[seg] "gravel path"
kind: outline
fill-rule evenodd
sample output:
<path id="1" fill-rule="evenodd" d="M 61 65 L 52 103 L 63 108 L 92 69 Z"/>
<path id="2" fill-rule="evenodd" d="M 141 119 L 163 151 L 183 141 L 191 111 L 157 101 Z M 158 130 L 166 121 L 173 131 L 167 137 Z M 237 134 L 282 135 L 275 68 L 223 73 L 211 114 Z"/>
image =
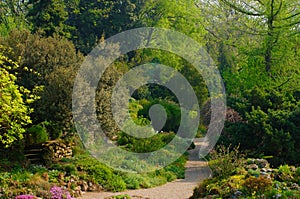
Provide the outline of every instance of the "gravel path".
<path id="1" fill-rule="evenodd" d="M 84 193 L 82 199 L 103 199 L 108 198 L 112 196 L 123 194 L 129 194 L 132 198 L 151 199 L 188 199 L 193 194 L 193 190 L 201 180 L 207 178 L 211 175 L 211 171 L 207 165 L 207 162 L 199 160 L 198 156 L 198 152 L 202 144 L 205 144 L 201 138 L 194 139 L 194 141 L 196 148 L 190 151 L 189 158 L 186 164 L 186 168 L 185 179 L 181 179 L 170 182 L 164 185 L 152 188 L 147 189 L 131 190 L 126 191 L 117 193 L 106 192 L 94 193 Z"/>

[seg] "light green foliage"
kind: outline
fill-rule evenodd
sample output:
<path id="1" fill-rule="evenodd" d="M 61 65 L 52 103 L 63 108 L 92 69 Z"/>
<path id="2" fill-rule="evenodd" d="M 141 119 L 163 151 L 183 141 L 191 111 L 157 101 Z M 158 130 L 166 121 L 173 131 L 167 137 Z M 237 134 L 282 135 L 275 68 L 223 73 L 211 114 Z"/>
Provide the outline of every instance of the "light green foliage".
<path id="1" fill-rule="evenodd" d="M 25 126 L 31 123 L 31 120 L 29 115 L 32 110 L 27 105 L 23 98 L 25 93 L 25 97 L 29 95 L 30 91 L 24 88 L 17 85 L 16 82 L 17 78 L 13 73 L 9 72 L 16 69 L 19 67 L 17 63 L 12 61 L 7 57 L 0 53 L 0 146 L 8 147 L 19 141 L 23 139 L 23 135 L 25 131 Z"/>
<path id="2" fill-rule="evenodd" d="M 190 0 L 180 0 L 176 1 L 168 0 L 158 0 L 156 1 L 152 0 L 148 1 L 144 9 L 145 14 L 142 19 L 142 20 L 146 26 L 151 26 L 163 28 L 172 29 L 183 33 L 191 37 L 197 41 L 201 43 L 203 42 L 204 29 L 201 25 L 202 19 L 200 12 L 196 5 L 194 1 Z"/>
<path id="3" fill-rule="evenodd" d="M 26 7 L 26 3 L 25 1 L 13 0 L 6 0 L 0 2 L 0 11 L 1 9 L 0 18 L 0 36 L 6 36 L 10 33 L 9 32 L 15 29 L 19 29 L 20 30 L 29 28 L 26 18 L 27 11 Z"/>

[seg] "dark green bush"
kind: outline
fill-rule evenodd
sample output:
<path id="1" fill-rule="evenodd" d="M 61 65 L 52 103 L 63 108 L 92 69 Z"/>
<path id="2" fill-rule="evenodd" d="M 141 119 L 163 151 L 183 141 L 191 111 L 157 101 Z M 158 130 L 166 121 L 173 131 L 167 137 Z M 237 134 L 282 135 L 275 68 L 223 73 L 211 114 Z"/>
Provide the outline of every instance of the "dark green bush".
<path id="1" fill-rule="evenodd" d="M 285 163 L 292 164 L 297 164 L 300 157 L 300 145 L 298 144 L 300 141 L 300 125 L 300 104 L 298 100 L 296 100 L 296 95 L 292 93 L 284 93 L 274 90 L 267 90 L 256 87 L 246 92 L 244 98 L 242 99 L 233 98 L 229 99 L 229 105 L 237 111 L 244 118 L 244 122 L 231 123 L 227 122 L 224 129 L 224 132 L 221 137 L 220 142 L 228 146 L 231 144 L 234 145 L 240 145 L 242 150 L 251 151 L 251 155 L 256 157 L 265 156 L 273 156 L 273 158 L 268 161 L 274 166 L 278 166 Z"/>
<path id="2" fill-rule="evenodd" d="M 32 145 L 41 143 L 45 142 L 49 140 L 49 138 L 46 127 L 41 123 L 40 124 L 34 125 L 31 127 L 27 129 L 27 134 L 26 136 L 27 140 L 26 144 L 28 145 Z"/>
<path id="3" fill-rule="evenodd" d="M 179 106 L 173 102 L 169 101 L 156 99 L 156 100 L 149 101 L 145 100 L 141 101 L 141 104 L 143 108 L 138 111 L 138 115 L 148 119 L 150 120 L 149 113 L 150 108 L 154 105 L 157 104 L 161 104 L 159 105 L 163 106 L 166 111 L 167 115 L 167 119 L 165 125 L 161 130 L 167 132 L 171 132 L 169 131 L 176 132 L 177 132 L 179 126 L 181 121 L 181 110 Z"/>

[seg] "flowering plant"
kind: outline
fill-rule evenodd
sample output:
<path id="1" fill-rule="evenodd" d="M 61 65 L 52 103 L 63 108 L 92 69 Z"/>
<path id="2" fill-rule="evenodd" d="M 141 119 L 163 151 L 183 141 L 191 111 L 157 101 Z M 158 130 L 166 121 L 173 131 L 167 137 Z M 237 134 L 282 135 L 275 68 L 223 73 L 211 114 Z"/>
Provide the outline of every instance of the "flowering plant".
<path id="1" fill-rule="evenodd" d="M 36 199 L 38 198 L 32 195 L 18 195 L 20 196 L 16 196 L 15 199 Z"/>
<path id="2" fill-rule="evenodd" d="M 70 193 L 66 190 L 64 190 L 60 187 L 55 186 L 50 189 L 51 196 L 52 194 L 51 199 L 75 199 L 71 197 Z"/>

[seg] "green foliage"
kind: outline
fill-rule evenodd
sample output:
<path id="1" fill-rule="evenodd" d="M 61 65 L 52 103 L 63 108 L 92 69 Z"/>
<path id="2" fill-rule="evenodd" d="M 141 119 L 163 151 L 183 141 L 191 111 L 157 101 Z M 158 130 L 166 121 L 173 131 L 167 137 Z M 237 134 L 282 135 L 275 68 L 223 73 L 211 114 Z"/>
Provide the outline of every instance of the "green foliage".
<path id="1" fill-rule="evenodd" d="M 27 17 L 29 20 L 33 25 L 33 30 L 34 32 L 39 31 L 41 31 L 43 35 L 48 36 L 53 36 L 55 33 L 69 37 L 71 35 L 67 35 L 65 22 L 68 18 L 68 13 L 66 9 L 65 1 L 61 0 L 39 1 L 35 1 L 31 0 L 27 3 L 30 5 L 30 9 L 28 11 Z"/>
<path id="2" fill-rule="evenodd" d="M 231 102 L 233 107 L 240 112 L 247 122 L 241 123 L 227 123 L 225 127 L 225 132 L 221 138 L 221 142 L 228 144 L 240 145 L 242 150 L 251 150 L 253 155 L 257 156 L 262 154 L 274 157 L 269 161 L 276 166 L 286 163 L 296 163 L 299 158 L 299 145 L 296 144 L 299 142 L 299 119 L 295 117 L 299 117 L 299 102 L 298 104 L 296 93 L 283 93 L 273 90 L 267 90 L 256 87 L 248 91 L 244 100 L 232 100 Z M 247 141 L 251 137 L 251 142 Z"/>
<path id="3" fill-rule="evenodd" d="M 23 139 L 23 135 L 25 132 L 25 126 L 31 123 L 31 120 L 29 114 L 33 111 L 27 105 L 26 101 L 24 101 L 24 97 L 29 95 L 31 92 L 23 87 L 18 86 L 16 82 L 17 78 L 14 74 L 9 71 L 13 70 L 18 69 L 19 65 L 7 57 L 0 53 L 0 143 L 1 147 L 7 147 L 11 146 L 19 141 Z M 33 94 L 32 98 L 35 96 Z M 31 99 L 29 97 L 28 101 Z"/>
<path id="4" fill-rule="evenodd" d="M 27 31 L 22 31 L 14 30 L 6 37 L 0 38 L 0 44 L 1 44 L 12 49 L 13 50 L 3 52 L 14 60 L 19 60 L 19 66 L 16 82 L 21 85 L 30 90 L 42 85 L 44 86 L 44 90 L 38 89 L 40 90 L 35 89 L 35 94 L 40 96 L 40 99 L 31 104 L 31 108 L 35 110 L 32 115 L 32 119 L 35 124 L 46 121 L 52 123 L 48 127 L 52 126 L 54 128 L 50 129 L 50 137 L 57 137 L 55 134 L 62 131 L 71 131 L 72 127 L 72 117 L 71 113 L 72 97 L 72 91 L 73 83 L 76 73 L 76 69 L 80 66 L 83 56 L 79 53 L 77 53 L 73 44 L 60 36 L 48 37 L 46 38 L 42 37 L 38 34 L 32 34 Z"/>
<path id="5" fill-rule="evenodd" d="M 244 183 L 243 185 L 249 194 L 250 195 L 261 195 L 266 191 L 270 189 L 272 185 L 272 183 L 271 179 L 261 176 L 257 177 L 259 178 L 254 177 L 250 176 L 252 177 L 247 178 Z"/>
<path id="6" fill-rule="evenodd" d="M 123 194 L 121 195 L 113 196 L 114 199 L 131 199 L 131 197 L 127 194 Z"/>
<path id="7" fill-rule="evenodd" d="M 175 175 L 177 179 L 184 179 L 185 177 L 185 164 L 187 160 L 187 156 L 183 155 L 184 156 L 179 157 L 176 161 L 169 165 L 164 168 L 164 169 L 167 173 L 170 172 L 174 175 Z M 170 176 L 168 176 L 172 179 L 174 177 Z"/>
<path id="8" fill-rule="evenodd" d="M 122 177 L 116 175 L 114 176 L 105 183 L 107 183 L 104 187 L 108 190 L 114 192 L 118 192 L 122 191 L 126 189 L 126 184 L 122 178 Z"/>
<path id="9" fill-rule="evenodd" d="M 26 140 L 26 144 L 29 145 L 37 144 L 45 142 L 49 140 L 49 138 L 46 127 L 42 124 L 37 124 L 39 125 L 34 125 L 31 127 L 27 129 L 26 135 L 28 138 Z"/>
<path id="10" fill-rule="evenodd" d="M 168 142 L 172 140 L 172 138 L 176 135 L 173 133 L 159 133 L 149 138 L 137 138 L 123 132 L 119 134 L 118 139 L 118 144 L 122 146 L 124 146 L 131 151 L 140 153 L 143 152 L 149 152 L 158 150 L 165 146 Z M 152 132 L 150 128 L 148 130 Z"/>
<path id="11" fill-rule="evenodd" d="M 183 1 L 183 0 L 176 1 L 168 0 L 160 0 L 156 1 L 152 0 L 147 2 L 143 12 L 148 13 L 140 20 L 147 26 L 152 26 L 171 29 L 181 32 L 191 37 L 200 43 L 203 42 L 202 38 L 205 32 L 203 26 L 200 25 L 202 21 L 202 17 L 200 16 L 200 12 L 196 5 L 194 1 L 188 0 Z"/>
<path id="12" fill-rule="evenodd" d="M 143 178 L 141 175 L 134 174 L 130 173 L 127 173 L 123 176 L 124 180 L 125 184 L 126 182 L 126 188 L 129 189 L 139 189 L 144 179 Z"/>
<path id="13" fill-rule="evenodd" d="M 143 108 L 139 110 L 138 115 L 139 115 L 150 120 L 149 114 L 148 114 L 151 107 L 156 104 L 159 104 L 164 107 L 165 110 L 167 114 L 167 119 L 162 131 L 169 132 L 177 132 L 178 129 L 180 124 L 181 118 L 181 111 L 180 107 L 176 104 L 169 101 L 156 99 L 155 100 L 147 101 L 144 100 L 140 102 Z"/>
<path id="14" fill-rule="evenodd" d="M 79 1 L 75 3 L 69 7 L 69 17 L 66 23 L 67 25 L 72 27 L 72 41 L 81 52 L 87 55 L 103 36 L 106 38 L 121 32 L 135 27 L 139 25 L 139 20 L 141 13 L 140 11 L 144 4 L 144 1 L 132 0 L 121 1 L 117 0 L 115 1 L 99 0 L 94 0 L 90 1 Z"/>
<path id="15" fill-rule="evenodd" d="M 286 182 L 290 182 L 294 181 L 295 171 L 294 171 L 291 169 L 293 168 L 288 165 L 281 165 L 276 171 L 276 178 L 281 181 Z"/>
<path id="16" fill-rule="evenodd" d="M 229 148 L 231 147 L 225 148 L 225 146 L 218 146 L 218 148 L 210 153 L 209 167 L 210 167 L 212 171 L 214 176 L 221 179 L 227 178 L 232 175 L 236 173 L 237 169 L 237 168 L 241 167 L 244 163 L 244 160 L 239 152 L 238 147 L 232 148 L 233 149 Z"/>

